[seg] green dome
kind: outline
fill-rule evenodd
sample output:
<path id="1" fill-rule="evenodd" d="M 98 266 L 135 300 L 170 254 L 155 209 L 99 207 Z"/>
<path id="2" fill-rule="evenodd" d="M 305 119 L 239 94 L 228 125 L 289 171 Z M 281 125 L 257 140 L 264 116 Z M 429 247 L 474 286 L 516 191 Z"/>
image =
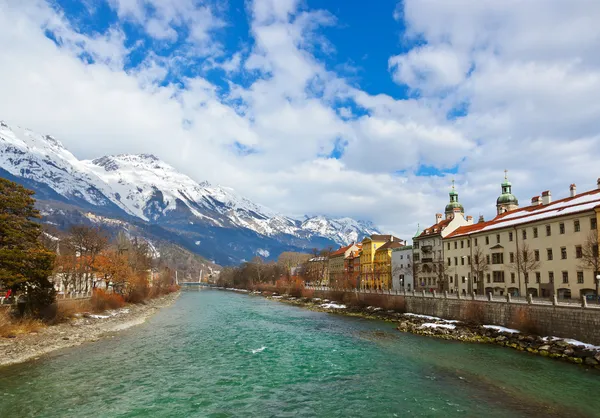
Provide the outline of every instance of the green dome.
<path id="1" fill-rule="evenodd" d="M 514 195 L 509 193 L 505 193 L 505 194 L 500 195 L 497 200 L 497 205 L 502 204 L 513 204 L 518 205 L 518 200 Z"/>
<path id="2" fill-rule="evenodd" d="M 502 193 L 497 200 L 497 205 L 518 205 L 518 200 L 512 193 L 512 186 L 511 182 L 507 178 L 507 170 L 505 170 L 505 176 L 504 180 L 501 185 L 501 189 Z"/>
<path id="3" fill-rule="evenodd" d="M 447 206 L 446 204 L 445 211 L 447 213 L 453 213 L 455 208 L 459 208 L 461 212 L 465 213 L 464 212 L 464 210 L 463 205 L 456 201 L 452 202 L 450 202 Z"/>

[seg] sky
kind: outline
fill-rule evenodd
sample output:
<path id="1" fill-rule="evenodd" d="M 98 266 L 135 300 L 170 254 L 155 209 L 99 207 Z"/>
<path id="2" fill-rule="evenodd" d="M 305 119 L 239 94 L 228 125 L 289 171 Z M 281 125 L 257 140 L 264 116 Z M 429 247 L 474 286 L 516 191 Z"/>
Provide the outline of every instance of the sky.
<path id="1" fill-rule="evenodd" d="M 569 184 L 576 183 L 579 191 L 595 189 L 600 167 L 600 2 L 585 0 L 409 0 L 347 1 L 303 0 L 0 0 L 0 119 L 55 136 L 79 158 L 96 158 L 106 154 L 152 153 L 196 180 L 232 187 L 242 195 L 290 216 L 314 215 L 347 216 L 373 221 L 384 232 L 392 232 L 403 238 L 411 237 L 417 228 L 434 224 L 435 212 L 443 212 L 453 178 L 467 215 L 493 217 L 505 168 L 522 207 L 543 190 L 551 190 L 554 199 L 568 196 Z"/>

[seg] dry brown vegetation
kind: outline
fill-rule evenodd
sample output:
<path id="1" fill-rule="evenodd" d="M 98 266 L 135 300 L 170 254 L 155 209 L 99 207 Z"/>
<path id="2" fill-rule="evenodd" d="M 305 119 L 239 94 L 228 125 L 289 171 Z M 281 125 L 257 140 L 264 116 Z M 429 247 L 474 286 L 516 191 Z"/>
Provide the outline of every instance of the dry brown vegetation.
<path id="1" fill-rule="evenodd" d="M 38 331 L 45 326 L 41 320 L 27 317 L 21 318 L 17 318 L 13 316 L 9 309 L 0 308 L 0 337 L 13 338 L 19 335 Z"/>
<path id="2" fill-rule="evenodd" d="M 98 312 L 102 312 L 109 309 L 117 309 L 125 306 L 125 299 L 121 295 L 114 293 L 107 292 L 102 289 L 95 289 L 90 300 L 90 307 L 93 311 Z"/>

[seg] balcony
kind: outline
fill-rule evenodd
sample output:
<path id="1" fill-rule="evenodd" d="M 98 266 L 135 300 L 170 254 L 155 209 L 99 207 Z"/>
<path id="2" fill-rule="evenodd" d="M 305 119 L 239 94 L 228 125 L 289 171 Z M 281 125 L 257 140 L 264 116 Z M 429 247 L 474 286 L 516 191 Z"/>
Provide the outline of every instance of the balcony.
<path id="1" fill-rule="evenodd" d="M 428 263 L 433 262 L 433 258 L 423 258 L 422 261 L 424 263 Z"/>
<path id="2" fill-rule="evenodd" d="M 432 245 L 424 245 L 421 247 L 421 251 L 425 253 L 431 252 L 432 250 Z"/>

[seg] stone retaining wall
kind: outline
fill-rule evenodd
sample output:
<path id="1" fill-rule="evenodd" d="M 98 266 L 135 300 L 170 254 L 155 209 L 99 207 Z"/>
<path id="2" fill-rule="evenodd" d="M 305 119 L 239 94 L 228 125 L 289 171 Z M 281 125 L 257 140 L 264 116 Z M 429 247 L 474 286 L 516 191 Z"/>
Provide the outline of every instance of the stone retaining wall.
<path id="1" fill-rule="evenodd" d="M 334 300 L 343 299 L 347 302 L 356 302 L 389 309 L 396 307 L 403 307 L 407 312 L 435 316 L 448 319 L 455 319 L 465 321 L 472 321 L 503 326 L 541 335 L 571 338 L 600 346 L 600 309 L 560 305 L 541 305 L 493 301 L 436 298 L 419 296 L 327 291 L 329 290 L 314 290 L 314 296 Z"/>

